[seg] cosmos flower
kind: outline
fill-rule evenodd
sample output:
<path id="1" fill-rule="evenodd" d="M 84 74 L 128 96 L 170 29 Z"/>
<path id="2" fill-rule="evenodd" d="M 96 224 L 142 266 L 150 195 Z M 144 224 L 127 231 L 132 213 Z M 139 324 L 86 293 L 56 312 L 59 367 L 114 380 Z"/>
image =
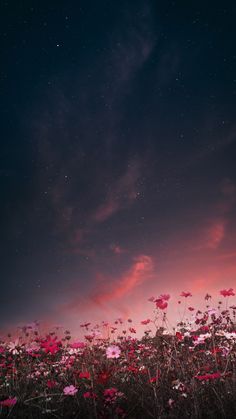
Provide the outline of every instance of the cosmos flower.
<path id="1" fill-rule="evenodd" d="M 90 375 L 89 371 L 83 371 L 85 372 L 80 372 L 79 377 L 79 378 L 83 378 L 90 379 L 91 376 Z"/>
<path id="2" fill-rule="evenodd" d="M 87 399 L 93 399 L 97 398 L 97 396 L 94 392 L 88 391 L 87 393 L 86 391 L 83 395 L 84 398 Z"/>
<path id="3" fill-rule="evenodd" d="M 214 308 L 210 307 L 207 311 L 208 315 L 211 316 L 216 315 L 217 314 L 217 310 Z"/>
<path id="4" fill-rule="evenodd" d="M 112 375 L 112 369 L 108 370 L 104 370 L 99 373 L 97 378 L 97 382 L 101 384 L 105 385 Z"/>
<path id="5" fill-rule="evenodd" d="M 229 290 L 224 289 L 220 291 L 220 294 L 225 297 L 231 296 L 235 296 L 235 294 L 232 288 L 227 289 Z"/>
<path id="6" fill-rule="evenodd" d="M 114 345 L 109 346 L 106 350 L 107 359 L 108 358 L 119 358 L 120 356 L 121 351 L 119 347 Z"/>
<path id="7" fill-rule="evenodd" d="M 37 342 L 33 341 L 26 347 L 26 352 L 30 354 L 33 352 L 38 351 L 40 348 L 39 344 Z"/>
<path id="8" fill-rule="evenodd" d="M 112 388 L 114 387 L 107 389 L 104 390 L 104 396 L 107 397 L 113 398 L 116 394 L 118 391 L 118 389 L 116 388 Z"/>
<path id="9" fill-rule="evenodd" d="M 180 341 L 182 341 L 184 336 L 183 337 L 182 333 L 177 331 L 176 334 L 176 338 Z"/>
<path id="10" fill-rule="evenodd" d="M 48 388 L 51 388 L 49 389 L 56 387 L 57 386 L 57 382 L 54 380 L 48 380 L 46 384 Z"/>
<path id="11" fill-rule="evenodd" d="M 64 395 L 74 396 L 78 391 L 78 389 L 72 385 L 68 386 L 66 386 L 63 390 Z"/>
<path id="12" fill-rule="evenodd" d="M 5 400 L 0 402 L 0 404 L 1 406 L 10 407 L 14 406 L 17 402 L 17 398 L 15 397 L 13 398 L 9 398 Z"/>
<path id="13" fill-rule="evenodd" d="M 50 335 L 46 337 L 48 338 L 46 339 L 41 341 L 41 348 L 43 348 L 47 354 L 48 353 L 54 354 L 58 352 L 60 348 L 61 342 L 56 340 L 58 339 L 56 337 L 52 338 Z"/>
<path id="14" fill-rule="evenodd" d="M 161 299 L 167 301 L 170 299 L 170 295 L 168 294 L 162 294 L 158 297 Z"/>
<path id="15" fill-rule="evenodd" d="M 167 302 L 160 298 L 159 297 L 156 301 L 155 299 L 156 307 L 162 310 L 165 310 L 163 309 L 167 308 L 168 304 Z"/>
<path id="16" fill-rule="evenodd" d="M 141 321 L 141 324 L 146 325 L 150 323 L 152 321 L 150 319 L 146 319 L 146 320 Z"/>
<path id="17" fill-rule="evenodd" d="M 19 352 L 20 343 L 19 345 L 19 339 L 16 339 L 15 342 L 9 342 L 8 347 L 9 351 L 14 355 L 18 354 Z"/>
<path id="18" fill-rule="evenodd" d="M 184 298 L 190 297 L 193 295 L 189 292 L 187 292 L 181 291 L 183 292 L 179 295 L 182 297 L 186 297 Z"/>
<path id="19" fill-rule="evenodd" d="M 125 393 L 119 392 L 117 388 L 111 387 L 113 388 L 105 389 L 104 391 L 104 395 L 106 402 L 113 402 L 119 397 L 123 397 Z"/>
<path id="20" fill-rule="evenodd" d="M 171 409 L 172 407 L 172 405 L 176 402 L 174 400 L 170 398 L 168 401 L 168 405 Z"/>

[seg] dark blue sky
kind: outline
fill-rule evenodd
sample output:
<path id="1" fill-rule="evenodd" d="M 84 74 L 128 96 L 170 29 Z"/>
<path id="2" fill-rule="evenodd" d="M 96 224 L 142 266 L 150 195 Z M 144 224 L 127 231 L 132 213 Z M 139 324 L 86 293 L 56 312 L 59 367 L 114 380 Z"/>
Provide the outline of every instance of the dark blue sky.
<path id="1" fill-rule="evenodd" d="M 0 7 L 1 69 L 1 151 L 0 156 L 1 208 L 1 282 L 0 313 L 2 326 L 43 317 L 55 320 L 85 312 L 84 303 L 89 309 L 89 315 L 114 309 L 126 314 L 129 297 L 136 301 L 137 311 L 141 311 L 140 296 L 144 293 L 174 291 L 187 285 L 198 291 L 216 288 L 226 282 L 233 287 L 236 271 L 236 225 L 235 210 L 236 188 L 236 129 L 235 120 L 236 98 L 235 6 L 233 2 L 141 1 L 85 1 L 16 2 L 2 1 Z"/>

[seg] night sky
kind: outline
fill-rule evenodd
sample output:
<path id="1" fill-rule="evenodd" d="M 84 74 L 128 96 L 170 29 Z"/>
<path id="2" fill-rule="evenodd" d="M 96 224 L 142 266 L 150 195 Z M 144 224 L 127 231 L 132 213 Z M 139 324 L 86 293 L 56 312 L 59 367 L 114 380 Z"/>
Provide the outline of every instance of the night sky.
<path id="1" fill-rule="evenodd" d="M 176 296 L 183 290 L 190 290 L 196 297 L 216 292 L 223 287 L 236 287 L 236 88 L 235 7 L 234 2 L 128 0 L 16 1 L 1 0 L 0 6 L 1 88 L 0 92 L 1 128 L 0 176 L 1 188 L 1 260 L 0 327 L 4 328 L 37 319 L 51 323 L 65 324 L 74 327 L 82 321 L 108 320 L 120 316 L 147 317 L 148 297 L 166 292 Z"/>

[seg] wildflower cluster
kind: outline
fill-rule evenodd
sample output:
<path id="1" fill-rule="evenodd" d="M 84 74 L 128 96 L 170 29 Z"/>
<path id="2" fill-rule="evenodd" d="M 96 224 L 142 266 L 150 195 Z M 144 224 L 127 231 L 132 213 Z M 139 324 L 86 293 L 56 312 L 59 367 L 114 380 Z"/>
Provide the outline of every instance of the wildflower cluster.
<path id="1" fill-rule="evenodd" d="M 205 297 L 206 306 L 204 310 L 198 310 L 187 304 L 193 295 L 188 291 L 183 291 L 180 295 L 179 305 L 184 298 L 185 303 L 184 314 L 173 330 L 167 328 L 167 311 L 170 298 L 170 294 L 164 294 L 148 299 L 154 306 L 154 319 L 148 318 L 142 320 L 139 325 L 132 325 L 132 319 L 116 319 L 113 325 L 106 322 L 94 326 L 90 323 L 85 323 L 80 326 L 84 331 L 84 341 L 73 340 L 68 329 L 59 338 L 54 330 L 45 336 L 40 335 L 38 324 L 23 327 L 15 340 L 10 336 L 0 340 L 0 413 L 2 417 L 19 418 L 39 418 L 44 417 L 71 418 L 75 417 L 103 419 L 116 418 L 162 418 L 189 417 L 193 418 L 216 417 L 236 417 L 236 319 L 235 292 L 231 287 L 218 292 L 226 304 L 220 301 L 217 307 L 210 306 L 211 296 L 207 293 Z M 138 327 L 143 329 L 143 336 L 138 339 L 136 333 Z"/>

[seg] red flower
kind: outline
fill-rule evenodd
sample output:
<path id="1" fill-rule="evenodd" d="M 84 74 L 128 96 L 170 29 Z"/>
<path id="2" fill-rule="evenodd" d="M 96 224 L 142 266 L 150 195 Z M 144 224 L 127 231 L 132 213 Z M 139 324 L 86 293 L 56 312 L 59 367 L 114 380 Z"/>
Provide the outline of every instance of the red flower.
<path id="1" fill-rule="evenodd" d="M 181 291 L 183 292 L 179 295 L 182 297 L 186 297 L 184 298 L 190 297 L 193 295 L 189 292 L 187 292 Z"/>
<path id="2" fill-rule="evenodd" d="M 156 301 L 155 299 L 156 307 L 162 310 L 165 310 L 163 309 L 167 308 L 168 304 L 167 302 L 160 298 L 159 297 Z"/>
<path id="3" fill-rule="evenodd" d="M 97 398 L 97 396 L 94 392 L 88 391 L 87 393 L 86 391 L 83 395 L 83 396 L 85 399 L 88 398 L 93 399 Z"/>
<path id="4" fill-rule="evenodd" d="M 10 407 L 14 406 L 17 402 L 17 398 L 15 397 L 13 398 L 9 398 L 3 401 L 0 401 L 0 404 L 1 406 Z"/>
<path id="5" fill-rule="evenodd" d="M 104 371 L 100 373 L 97 378 L 97 382 L 100 384 L 101 384 L 105 385 L 110 378 L 111 376 L 111 372 L 107 371 Z"/>
<path id="6" fill-rule="evenodd" d="M 162 294 L 162 296 L 161 294 L 159 298 L 163 300 L 168 301 L 170 299 L 170 295 L 168 294 Z"/>
<path id="7" fill-rule="evenodd" d="M 224 289 L 220 291 L 220 294 L 225 297 L 231 296 L 235 296 L 235 294 L 232 288 L 227 289 L 229 290 Z"/>
<path id="8" fill-rule="evenodd" d="M 127 370 L 134 373 L 135 374 L 136 372 L 137 374 L 139 370 L 138 369 L 138 368 L 132 365 L 129 365 L 127 368 Z"/>
<path id="9" fill-rule="evenodd" d="M 220 372 L 216 372 L 216 373 L 201 375 L 195 376 L 195 378 L 201 381 L 205 380 L 203 381 L 209 380 L 216 379 L 221 377 L 221 373 Z"/>
<path id="10" fill-rule="evenodd" d="M 80 372 L 79 377 L 79 378 L 83 378 L 90 379 L 90 377 L 91 377 L 89 372 L 87 371 L 83 372 Z"/>
<path id="11" fill-rule="evenodd" d="M 188 307 L 188 308 L 189 311 L 193 311 L 196 310 L 192 307 Z"/>
<path id="12" fill-rule="evenodd" d="M 182 341 L 183 339 L 183 337 L 182 333 L 178 332 L 176 332 L 176 336 L 179 341 Z"/>
<path id="13" fill-rule="evenodd" d="M 52 380 L 48 380 L 46 384 L 47 384 L 47 387 L 51 389 L 52 388 L 56 387 L 57 383 L 56 381 Z"/>
<path id="14" fill-rule="evenodd" d="M 60 348 L 61 344 L 61 342 L 56 340 L 58 339 L 55 337 L 52 339 L 51 335 L 47 336 L 47 340 L 45 340 L 41 341 L 41 348 L 43 348 L 47 354 L 48 353 L 54 354 L 58 352 Z"/>
<path id="15" fill-rule="evenodd" d="M 151 321 L 152 320 L 149 319 L 141 321 L 141 324 L 146 325 L 150 323 Z"/>

